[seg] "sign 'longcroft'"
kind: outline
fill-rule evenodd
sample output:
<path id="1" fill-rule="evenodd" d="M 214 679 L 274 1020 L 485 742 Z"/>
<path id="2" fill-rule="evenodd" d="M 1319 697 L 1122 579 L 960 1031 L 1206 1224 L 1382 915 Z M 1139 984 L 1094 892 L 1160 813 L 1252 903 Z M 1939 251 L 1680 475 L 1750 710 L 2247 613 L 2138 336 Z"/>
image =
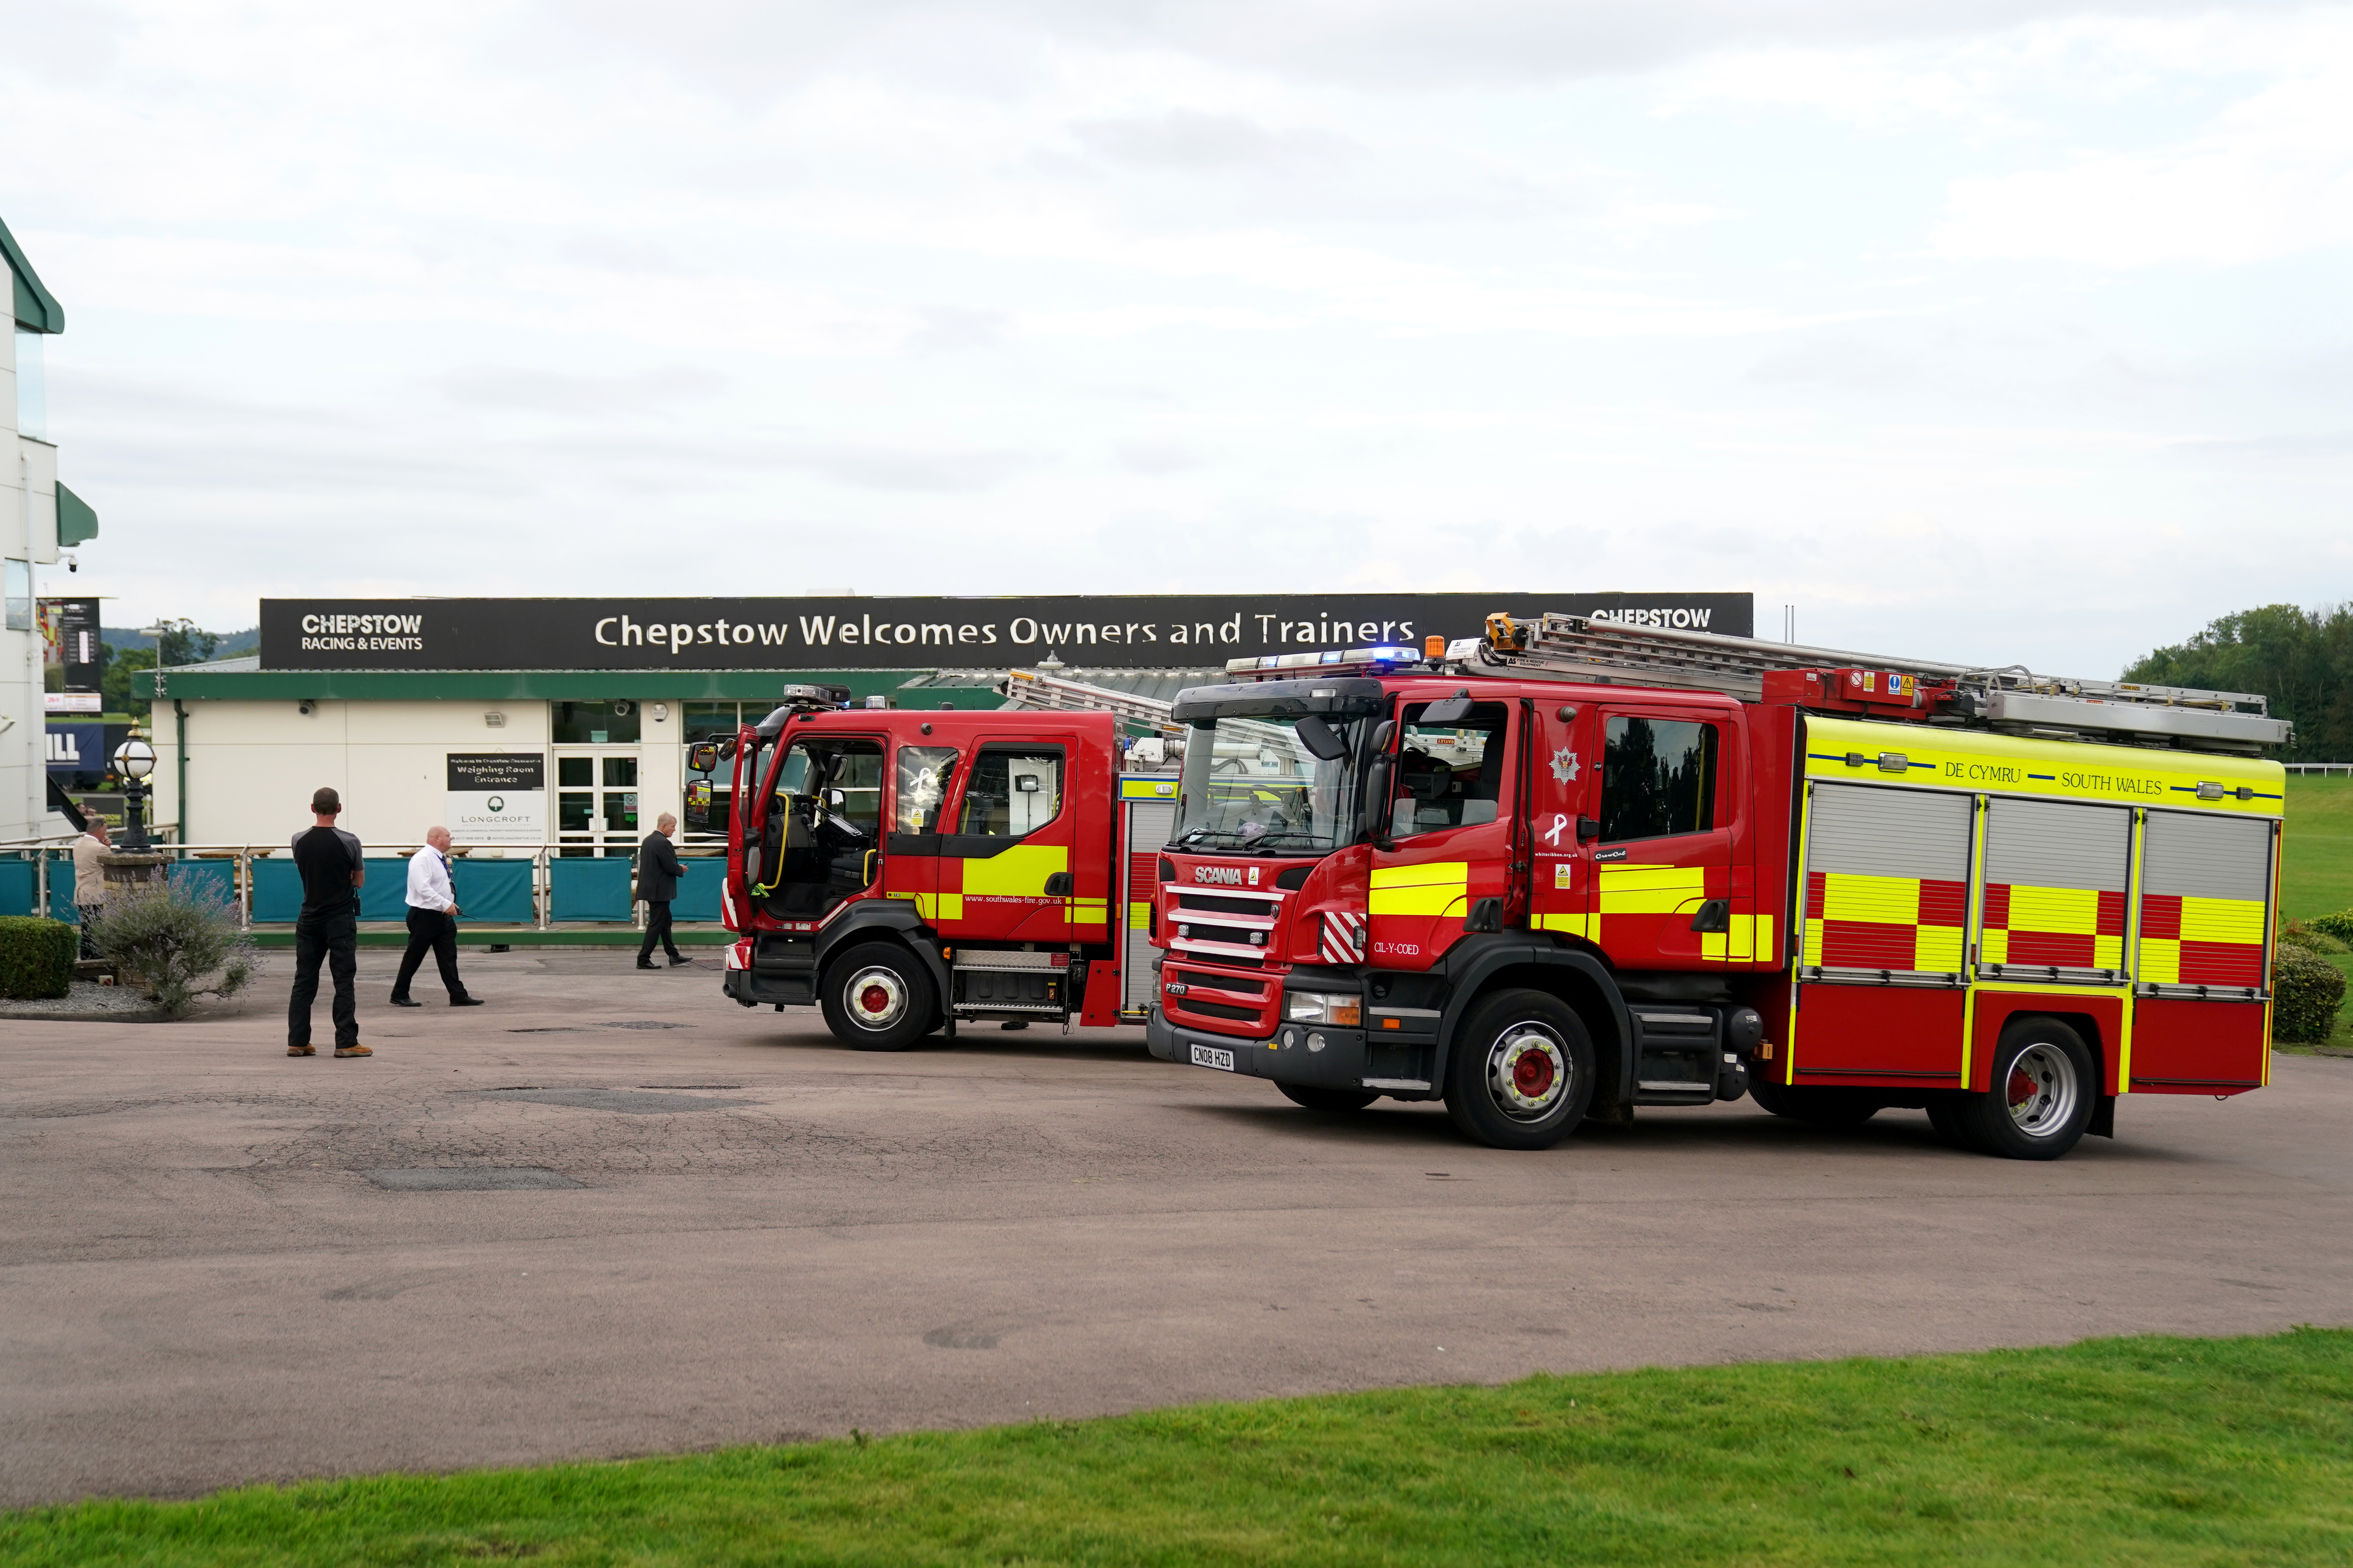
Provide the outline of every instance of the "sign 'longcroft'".
<path id="1" fill-rule="evenodd" d="M 1241 595 L 1238 595 L 1028 597 L 567 598 L 261 601 L 261 667 L 290 670 L 779 669 L 784 670 L 991 668 L 1038 664 L 1050 655 L 1071 667 L 1216 668 L 1236 657 L 1372 645 L 1419 646 L 1427 636 L 1472 637 L 1494 610 L 1526 616 L 1552 610 L 1745 637 L 1753 635 L 1751 594 L 1496 593 Z"/>

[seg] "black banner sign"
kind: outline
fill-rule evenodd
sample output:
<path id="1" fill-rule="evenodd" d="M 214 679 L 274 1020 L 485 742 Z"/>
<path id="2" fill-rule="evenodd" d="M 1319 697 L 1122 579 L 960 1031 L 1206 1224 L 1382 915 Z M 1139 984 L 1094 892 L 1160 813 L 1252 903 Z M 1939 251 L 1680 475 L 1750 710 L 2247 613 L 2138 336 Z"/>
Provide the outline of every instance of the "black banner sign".
<path id="1" fill-rule="evenodd" d="M 541 754 L 504 755 L 465 755 L 446 753 L 448 792 L 473 793 L 494 791 L 537 791 L 544 789 L 544 757 Z"/>
<path id="2" fill-rule="evenodd" d="M 261 601 L 261 668 L 288 670 L 713 670 L 988 669 L 1035 665 L 1051 655 L 1069 667 L 1214 668 L 1237 657 L 1379 645 L 1420 646 L 1428 636 L 1475 636 L 1489 613 L 1577 613 L 1746 637 L 1753 634 L 1752 594 L 1494 593 L 1455 594 L 1233 595 L 972 598 L 931 597 L 301 600 Z"/>

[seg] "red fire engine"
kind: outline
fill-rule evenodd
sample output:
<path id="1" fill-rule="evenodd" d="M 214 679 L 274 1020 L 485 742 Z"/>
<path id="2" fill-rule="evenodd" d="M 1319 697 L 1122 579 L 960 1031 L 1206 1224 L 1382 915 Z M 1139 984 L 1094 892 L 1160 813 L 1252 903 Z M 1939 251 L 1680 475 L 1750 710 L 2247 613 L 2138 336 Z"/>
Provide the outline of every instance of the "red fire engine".
<path id="1" fill-rule="evenodd" d="M 1235 661 L 1232 683 L 1182 691 L 1173 715 L 1187 728 L 1174 838 L 1158 859 L 1153 940 L 1166 951 L 1147 1037 L 1157 1058 L 1263 1078 L 1315 1110 L 1358 1110 L 1381 1097 L 1442 1101 L 1462 1132 L 1497 1148 L 1546 1148 L 1585 1118 L 1624 1122 L 1639 1106 L 1695 1105 L 1751 1092 L 1767 1110 L 1820 1122 L 1856 1122 L 1886 1107 L 1925 1108 L 1946 1141 L 2014 1158 L 2056 1158 L 2089 1132 L 2112 1136 L 2115 1100 L 2128 1092 L 2232 1096 L 2267 1081 L 2271 949 L 2284 771 L 2257 753 L 2289 738 L 2255 696 L 2048 679 L 1551 616 L 1527 626 L 1495 616 L 1480 640 Z"/>
<path id="2" fill-rule="evenodd" d="M 1156 851 L 1174 819 L 1174 776 L 1122 771 L 1121 722 L 1112 711 L 927 711 L 849 708 L 844 688 L 790 686 L 776 710 L 728 742 L 694 747 L 689 761 L 706 775 L 723 760 L 733 764 L 724 922 L 741 937 L 728 951 L 725 992 L 744 1005 L 818 1005 L 836 1037 L 858 1048 L 897 1049 L 960 1022 L 1141 1023 L 1151 984 L 1147 934 L 1127 920 L 1134 842 Z M 689 796 L 690 823 L 711 792 L 701 784 Z"/>

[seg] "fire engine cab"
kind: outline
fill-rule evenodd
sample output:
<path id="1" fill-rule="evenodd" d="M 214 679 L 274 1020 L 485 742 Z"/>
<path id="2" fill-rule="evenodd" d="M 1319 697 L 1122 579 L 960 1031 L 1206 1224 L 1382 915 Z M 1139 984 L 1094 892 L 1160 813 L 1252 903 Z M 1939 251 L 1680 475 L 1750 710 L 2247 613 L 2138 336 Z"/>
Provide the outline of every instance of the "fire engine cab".
<path id="1" fill-rule="evenodd" d="M 1121 721 L 1113 711 L 931 711 L 853 708 L 840 687 L 788 686 L 778 709 L 730 741 L 693 747 L 689 763 L 706 775 L 723 763 L 733 764 L 723 921 L 740 937 L 727 952 L 725 992 L 744 1005 L 818 1005 L 836 1037 L 862 1049 L 899 1049 L 960 1022 L 1140 1023 L 1150 978 L 1145 932 L 1126 932 L 1132 838 L 1158 848 L 1173 819 L 1174 777 L 1122 771 Z M 690 826 L 714 793 L 700 783 L 689 795 Z"/>
<path id="2" fill-rule="evenodd" d="M 2233 1096 L 2267 1081 L 2270 967 L 2284 770 L 2260 754 L 2290 736 L 2255 696 L 2035 677 L 1548 615 L 1532 625 L 1494 616 L 1480 639 L 1235 661 L 1229 683 L 1182 691 L 1172 716 L 1186 728 L 1176 820 L 1150 892 L 1149 931 L 1162 955 L 1148 1022 L 1149 1049 L 1163 1059 L 1266 1079 L 1303 1107 L 1345 1113 L 1381 1099 L 1440 1100 L 1463 1133 L 1496 1148 L 1547 1148 L 1586 1118 L 1623 1123 L 1641 1106 L 1694 1106 L 1751 1093 L 1767 1111 L 1824 1123 L 1857 1122 L 1889 1106 L 1925 1109 L 1946 1142 L 2010 1158 L 2057 1158 L 2088 1132 L 2112 1136 L 2116 1100 L 2130 1093 Z"/>

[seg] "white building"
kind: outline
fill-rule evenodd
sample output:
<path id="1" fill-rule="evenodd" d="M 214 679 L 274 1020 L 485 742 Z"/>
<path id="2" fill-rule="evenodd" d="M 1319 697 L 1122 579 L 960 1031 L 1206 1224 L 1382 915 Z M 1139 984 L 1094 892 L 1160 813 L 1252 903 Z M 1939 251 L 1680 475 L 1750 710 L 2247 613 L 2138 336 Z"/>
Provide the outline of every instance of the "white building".
<path id="1" fill-rule="evenodd" d="M 0 254 L 5 254 L 13 300 L 14 330 L 0 365 L 0 449 L 8 455 L 0 461 L 0 595 L 5 595 L 5 615 L 0 615 L 0 842 L 67 832 L 66 819 L 48 809 L 41 646 L 37 627 L 35 570 L 59 563 L 61 552 L 97 535 L 96 516 L 58 479 L 58 454 L 47 425 L 44 342 L 64 328 L 64 314 L 4 224 L 0 224 Z"/>

